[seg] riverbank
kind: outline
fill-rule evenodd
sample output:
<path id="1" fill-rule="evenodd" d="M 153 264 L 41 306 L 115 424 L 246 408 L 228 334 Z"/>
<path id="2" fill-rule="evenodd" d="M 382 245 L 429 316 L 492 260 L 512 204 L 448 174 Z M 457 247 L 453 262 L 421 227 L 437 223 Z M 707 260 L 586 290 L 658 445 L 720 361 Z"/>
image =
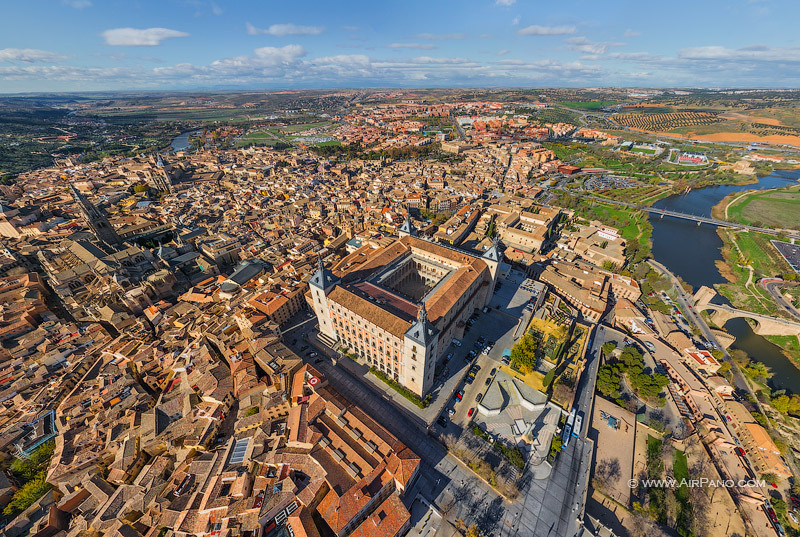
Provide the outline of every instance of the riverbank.
<path id="1" fill-rule="evenodd" d="M 731 252 L 738 253 L 732 243 L 727 244 L 728 250 L 723 258 L 722 250 L 726 245 L 716 227 L 703 225 L 699 226 L 692 222 L 651 214 L 650 221 L 653 227 L 652 256 L 676 275 L 682 278 L 696 289 L 704 285 L 718 290 L 721 294 L 713 302 L 727 304 L 725 286 L 745 285 L 750 275 L 750 269 L 737 266 L 737 259 Z M 723 326 L 725 331 L 736 338 L 731 347 L 745 352 L 753 359 L 766 365 L 774 373 L 769 385 L 775 390 L 784 389 L 800 394 L 800 370 L 781 348 L 785 343 L 755 334 L 750 324 L 743 319 L 732 319 Z M 794 184 L 800 176 L 798 171 L 782 171 L 758 178 L 758 183 L 751 186 L 720 185 L 694 190 L 686 194 L 674 195 L 657 202 L 654 206 L 658 208 L 710 217 L 711 209 L 729 195 L 737 196 L 747 191 L 774 189 Z M 757 286 L 759 276 L 755 271 L 751 283 Z"/>
<path id="2" fill-rule="evenodd" d="M 781 273 L 787 270 L 792 270 L 781 256 L 774 250 L 769 241 L 777 237 L 760 233 L 736 231 L 725 228 L 718 228 L 717 233 L 723 244 L 721 251 L 722 259 L 716 262 L 717 267 L 727 282 L 715 286 L 720 294 L 724 296 L 735 308 L 792 320 L 758 282 L 763 277 Z M 762 336 L 780 349 L 782 354 L 787 357 L 796 368 L 800 369 L 800 340 L 795 336 Z"/>
<path id="3" fill-rule="evenodd" d="M 750 190 L 743 192 L 729 194 L 713 207 L 711 213 L 713 217 L 749 225 L 779 229 L 795 229 L 800 227 L 800 184 L 796 184 L 767 190 Z"/>

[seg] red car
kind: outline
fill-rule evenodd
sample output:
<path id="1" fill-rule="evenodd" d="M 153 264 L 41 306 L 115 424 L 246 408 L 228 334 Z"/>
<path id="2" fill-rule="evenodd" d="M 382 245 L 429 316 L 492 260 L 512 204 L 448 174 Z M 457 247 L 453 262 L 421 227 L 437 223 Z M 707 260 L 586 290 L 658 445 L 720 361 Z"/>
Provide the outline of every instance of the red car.
<path id="1" fill-rule="evenodd" d="M 462 400 L 464 394 L 463 390 L 462 390 L 455 394 L 457 395 L 455 396 L 458 401 Z"/>
<path id="2" fill-rule="evenodd" d="M 468 417 L 472 417 L 473 413 L 474 415 L 474 408 L 470 408 L 467 414 Z"/>
<path id="3" fill-rule="evenodd" d="M 738 454 L 742 457 L 746 457 L 746 453 L 745 452 L 742 448 L 738 447 L 737 446 L 736 450 Z"/>

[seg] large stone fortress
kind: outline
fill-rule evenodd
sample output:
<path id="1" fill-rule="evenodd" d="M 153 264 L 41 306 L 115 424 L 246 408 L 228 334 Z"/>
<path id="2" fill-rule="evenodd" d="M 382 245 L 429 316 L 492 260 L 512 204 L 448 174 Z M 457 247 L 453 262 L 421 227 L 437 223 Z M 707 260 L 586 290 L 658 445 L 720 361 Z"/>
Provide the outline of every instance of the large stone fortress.
<path id="1" fill-rule="evenodd" d="M 384 246 L 367 244 L 345 257 L 331 271 L 320 265 L 310 283 L 310 298 L 317 316 L 321 335 L 331 343 L 348 348 L 373 366 L 420 396 L 424 396 L 432 387 L 436 361 L 453 340 L 462 336 L 466 321 L 473 311 L 488 304 L 493 294 L 500 258 L 496 242 L 482 257 L 414 237 L 413 228 L 400 237 Z"/>

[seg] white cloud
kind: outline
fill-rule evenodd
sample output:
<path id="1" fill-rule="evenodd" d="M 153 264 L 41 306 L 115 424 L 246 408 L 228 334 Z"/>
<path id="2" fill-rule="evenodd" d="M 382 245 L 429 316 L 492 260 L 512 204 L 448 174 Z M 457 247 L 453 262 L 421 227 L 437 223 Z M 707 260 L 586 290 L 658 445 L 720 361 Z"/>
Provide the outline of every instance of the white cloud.
<path id="1" fill-rule="evenodd" d="M 519 24 L 520 20 L 520 16 L 517 16 L 512 19 L 512 24 L 513 26 L 517 26 Z"/>
<path id="2" fill-rule="evenodd" d="M 505 50 L 501 50 L 496 53 L 497 56 L 502 56 L 510 53 L 511 51 L 508 49 L 503 49 Z"/>
<path id="3" fill-rule="evenodd" d="M 624 33 L 624 37 L 626 38 L 630 38 L 637 37 L 641 36 L 641 32 L 632 30 L 633 29 L 627 29 Z"/>
<path id="4" fill-rule="evenodd" d="M 116 46 L 155 46 L 160 45 L 162 41 L 172 38 L 189 36 L 189 34 L 184 32 L 165 28 L 157 28 L 138 29 L 132 28 L 119 28 L 107 30 L 101 34 L 107 45 Z"/>
<path id="5" fill-rule="evenodd" d="M 462 33 L 450 33 L 442 34 L 422 33 L 414 36 L 415 38 L 427 40 L 458 40 L 466 38 L 466 35 Z"/>
<path id="6" fill-rule="evenodd" d="M 575 26 L 568 25 L 556 26 L 548 26 L 533 25 L 520 29 L 517 33 L 521 35 L 550 36 L 568 35 L 577 33 L 577 30 Z"/>
<path id="7" fill-rule="evenodd" d="M 92 2 L 89 0 L 62 0 L 62 4 L 63 4 L 76 9 L 84 9 L 92 6 Z"/>
<path id="8" fill-rule="evenodd" d="M 437 48 L 436 46 L 431 44 L 411 43 L 393 43 L 389 45 L 388 44 L 387 48 L 398 49 L 409 49 L 428 50 L 432 50 Z"/>
<path id="9" fill-rule="evenodd" d="M 269 35 L 281 37 L 293 35 L 321 35 L 325 28 L 316 26 L 304 26 L 292 24 L 274 24 L 265 29 L 255 27 L 255 26 L 248 22 L 246 24 L 247 33 L 250 35 Z"/>
<path id="10" fill-rule="evenodd" d="M 495 3 L 496 5 L 505 6 L 509 6 L 513 5 L 516 1 L 517 0 L 496 0 Z"/>
<path id="11" fill-rule="evenodd" d="M 590 41 L 584 35 L 566 39 L 569 49 L 574 50 L 595 56 L 604 54 L 612 47 L 622 46 L 622 43 L 612 41 L 599 43 Z"/>
<path id="12" fill-rule="evenodd" d="M 742 62 L 800 62 L 800 47 L 770 47 L 763 45 L 753 45 L 736 49 L 731 49 L 720 46 L 707 46 L 686 48 L 678 52 L 678 57 L 682 59 L 695 60 L 708 60 Z"/>
<path id="13" fill-rule="evenodd" d="M 8 48 L 4 49 L 0 49 L 0 63 L 33 63 L 56 62 L 66 59 L 66 56 L 53 52 L 36 49 L 25 49 Z"/>

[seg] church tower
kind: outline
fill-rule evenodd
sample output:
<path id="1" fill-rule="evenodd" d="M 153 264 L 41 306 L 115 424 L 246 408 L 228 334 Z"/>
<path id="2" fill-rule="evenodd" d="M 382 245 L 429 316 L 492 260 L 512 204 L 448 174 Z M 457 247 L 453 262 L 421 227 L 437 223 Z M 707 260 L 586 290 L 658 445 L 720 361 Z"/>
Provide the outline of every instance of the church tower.
<path id="1" fill-rule="evenodd" d="M 424 303 L 422 303 L 416 320 L 404 334 L 403 347 L 403 361 L 402 384 L 421 397 L 425 396 L 433 387 L 434 375 L 436 360 L 439 354 L 438 345 L 438 338 L 439 330 L 427 319 L 427 311 Z"/>
<path id="2" fill-rule="evenodd" d="M 324 341 L 326 337 L 330 342 L 336 342 L 338 337 L 335 330 L 330 312 L 327 296 L 332 289 L 341 282 L 331 271 L 325 268 L 321 255 L 318 255 L 318 269 L 309 281 L 309 285 L 313 302 L 313 307 L 319 322 L 319 327 L 320 333 Z"/>
<path id="3" fill-rule="evenodd" d="M 485 252 L 481 258 L 486 263 L 489 268 L 492 280 L 490 288 L 484 306 L 488 306 L 493 296 L 499 274 L 500 265 L 503 259 L 503 255 L 500 246 L 500 241 L 499 234 L 496 234 L 493 240 L 492 246 Z"/>
<path id="4" fill-rule="evenodd" d="M 71 194 L 73 198 L 77 203 L 81 213 L 87 225 L 91 228 L 97 239 L 110 246 L 115 247 L 122 245 L 122 241 L 114 229 L 110 224 L 104 212 L 96 207 L 80 192 L 72 185 L 70 185 Z"/>
<path id="5" fill-rule="evenodd" d="M 399 238 L 402 238 L 408 236 L 416 236 L 417 232 L 410 220 L 410 212 L 407 208 L 406 213 L 405 221 L 398 231 Z"/>

